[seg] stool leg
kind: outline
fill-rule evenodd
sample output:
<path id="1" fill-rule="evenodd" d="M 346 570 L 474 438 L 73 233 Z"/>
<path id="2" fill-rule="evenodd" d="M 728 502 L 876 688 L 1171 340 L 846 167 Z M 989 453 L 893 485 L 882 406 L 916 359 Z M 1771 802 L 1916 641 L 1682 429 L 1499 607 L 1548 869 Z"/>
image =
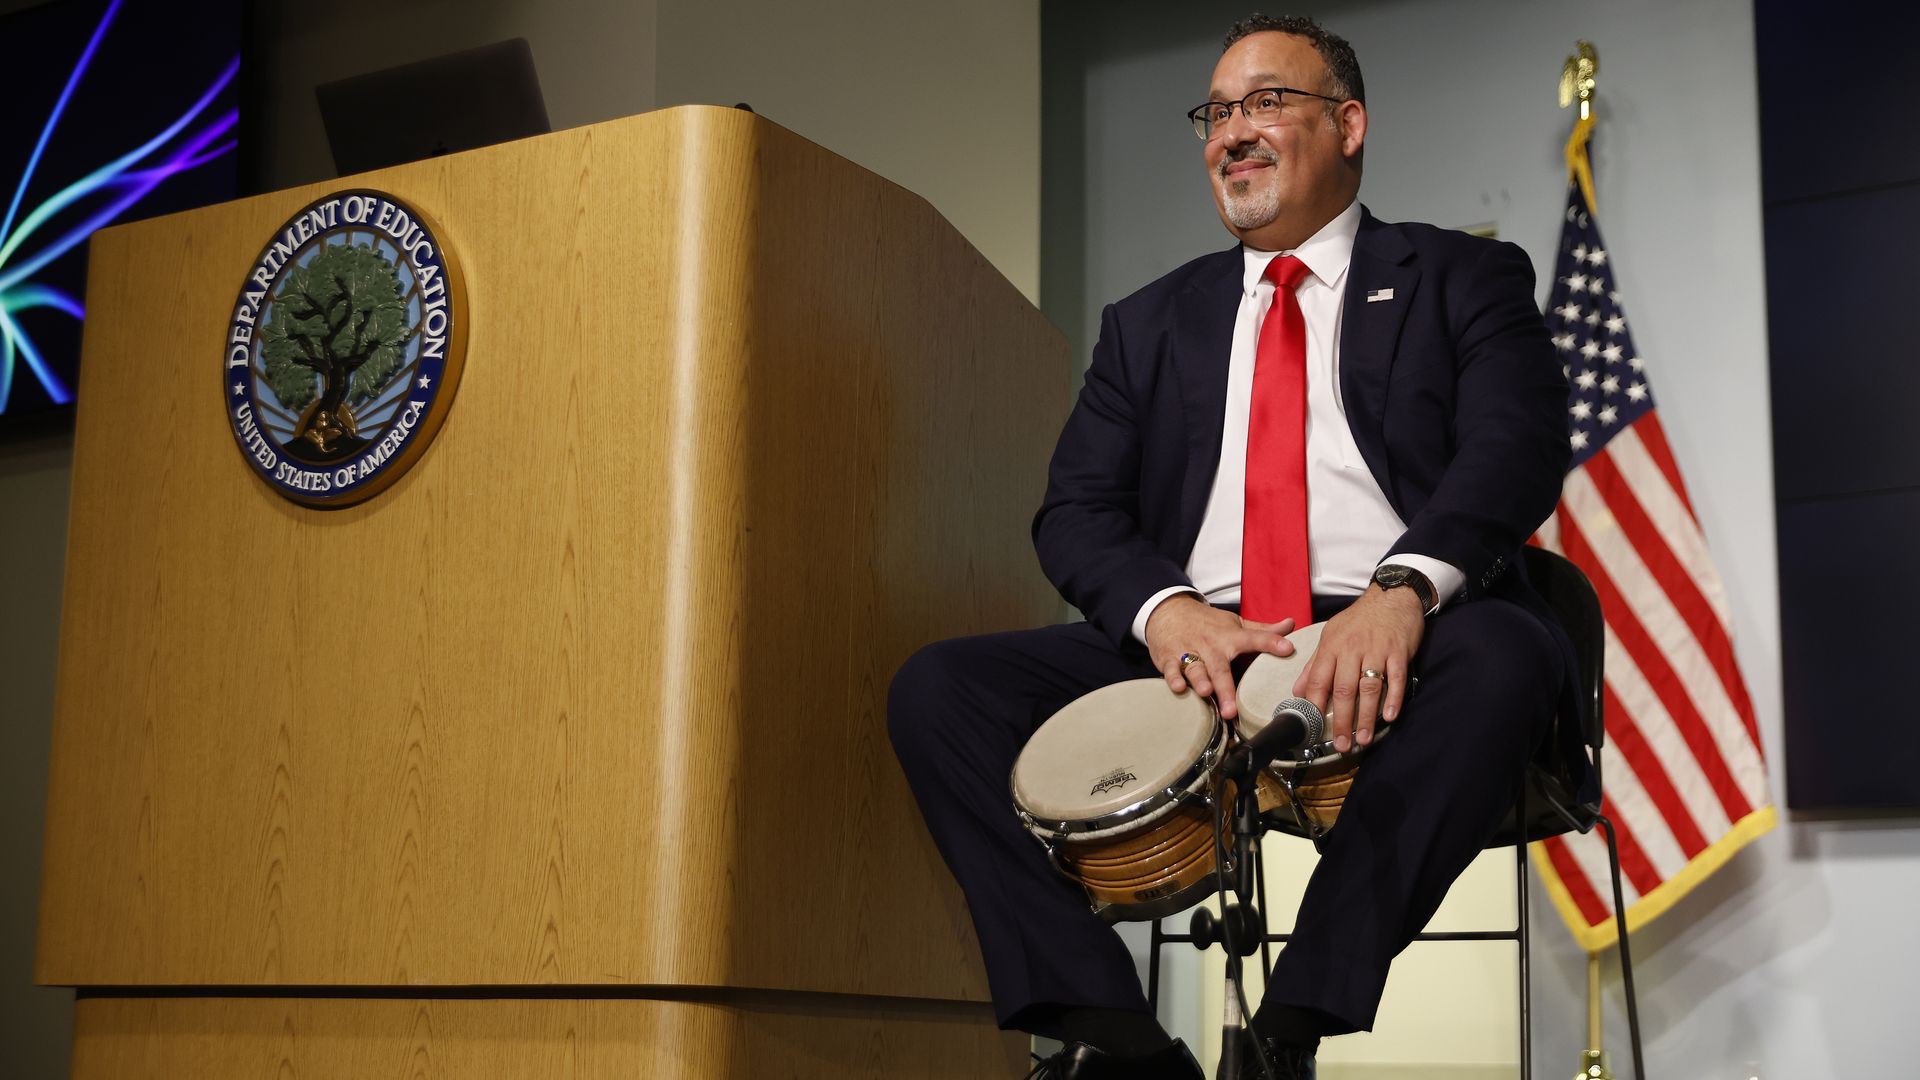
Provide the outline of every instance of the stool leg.
<path id="1" fill-rule="evenodd" d="M 1608 846 L 1618 941 L 1629 1028 L 1630 1044 L 1636 1080 L 1646 1080 L 1635 991 L 1627 931 L 1624 926 L 1624 902 L 1614 824 L 1604 815 L 1596 815 L 1596 821 L 1604 831 Z"/>
<path id="2" fill-rule="evenodd" d="M 1148 1003 L 1150 1012 L 1157 1017 L 1158 991 L 1160 972 L 1161 950 L 1164 943 L 1161 919 L 1157 918 L 1151 922 L 1149 956 Z"/>
<path id="3" fill-rule="evenodd" d="M 1255 871 L 1260 932 L 1260 948 L 1262 964 L 1262 989 L 1271 979 L 1272 965 L 1269 928 L 1267 920 L 1267 887 L 1264 872 L 1264 846 L 1265 830 L 1256 841 L 1253 854 L 1253 863 Z"/>
<path id="4" fill-rule="evenodd" d="M 1523 771 L 1520 794 L 1517 805 L 1516 882 L 1519 985 L 1520 1073 L 1522 1080 L 1531 1080 L 1530 949 L 1530 927 L 1526 831 L 1528 816 L 1527 782 Z"/>

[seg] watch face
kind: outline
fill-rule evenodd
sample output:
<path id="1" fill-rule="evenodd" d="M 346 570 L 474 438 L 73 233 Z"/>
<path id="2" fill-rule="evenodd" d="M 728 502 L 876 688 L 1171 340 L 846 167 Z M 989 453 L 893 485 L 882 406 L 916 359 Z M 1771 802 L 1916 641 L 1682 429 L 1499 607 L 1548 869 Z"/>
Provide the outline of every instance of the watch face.
<path id="1" fill-rule="evenodd" d="M 1391 588 L 1405 585 L 1408 579 L 1409 569 L 1399 566 L 1384 566 L 1376 570 L 1373 580 L 1384 588 Z"/>

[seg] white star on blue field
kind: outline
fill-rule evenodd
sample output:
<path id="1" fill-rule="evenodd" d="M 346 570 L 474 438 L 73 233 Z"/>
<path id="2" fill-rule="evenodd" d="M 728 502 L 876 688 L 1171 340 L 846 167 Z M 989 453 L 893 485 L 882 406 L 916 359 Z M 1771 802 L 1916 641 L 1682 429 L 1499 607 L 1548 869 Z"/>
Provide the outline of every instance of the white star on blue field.
<path id="1" fill-rule="evenodd" d="M 1569 438 L 1573 452 L 1572 468 L 1579 467 L 1619 431 L 1653 409 L 1653 400 L 1621 306 L 1619 291 L 1613 287 L 1608 253 L 1576 183 L 1570 184 L 1565 220 L 1546 315 L 1551 337 L 1569 382 Z"/>

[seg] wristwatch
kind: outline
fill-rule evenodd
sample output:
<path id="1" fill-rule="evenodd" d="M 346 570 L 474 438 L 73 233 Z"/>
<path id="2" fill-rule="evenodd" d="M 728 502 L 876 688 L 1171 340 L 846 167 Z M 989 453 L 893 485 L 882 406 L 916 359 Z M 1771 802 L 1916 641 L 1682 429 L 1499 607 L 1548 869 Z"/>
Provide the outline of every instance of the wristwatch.
<path id="1" fill-rule="evenodd" d="M 1431 615 L 1438 609 L 1438 598 L 1436 590 L 1426 575 L 1411 567 L 1390 563 L 1379 566 L 1372 576 L 1372 581 L 1384 590 L 1390 590 L 1401 586 L 1410 587 L 1421 603 L 1424 615 Z"/>

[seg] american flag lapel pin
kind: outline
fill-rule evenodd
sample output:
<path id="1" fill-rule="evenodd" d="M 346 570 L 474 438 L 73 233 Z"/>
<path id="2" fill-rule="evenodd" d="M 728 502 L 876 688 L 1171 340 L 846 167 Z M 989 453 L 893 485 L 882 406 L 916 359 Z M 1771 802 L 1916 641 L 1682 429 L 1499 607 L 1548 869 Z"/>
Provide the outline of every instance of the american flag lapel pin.
<path id="1" fill-rule="evenodd" d="M 1393 299 L 1394 295 L 1394 290 L 1390 288 L 1370 290 L 1366 295 L 1366 302 L 1371 303 L 1376 302 L 1389 301 Z"/>

